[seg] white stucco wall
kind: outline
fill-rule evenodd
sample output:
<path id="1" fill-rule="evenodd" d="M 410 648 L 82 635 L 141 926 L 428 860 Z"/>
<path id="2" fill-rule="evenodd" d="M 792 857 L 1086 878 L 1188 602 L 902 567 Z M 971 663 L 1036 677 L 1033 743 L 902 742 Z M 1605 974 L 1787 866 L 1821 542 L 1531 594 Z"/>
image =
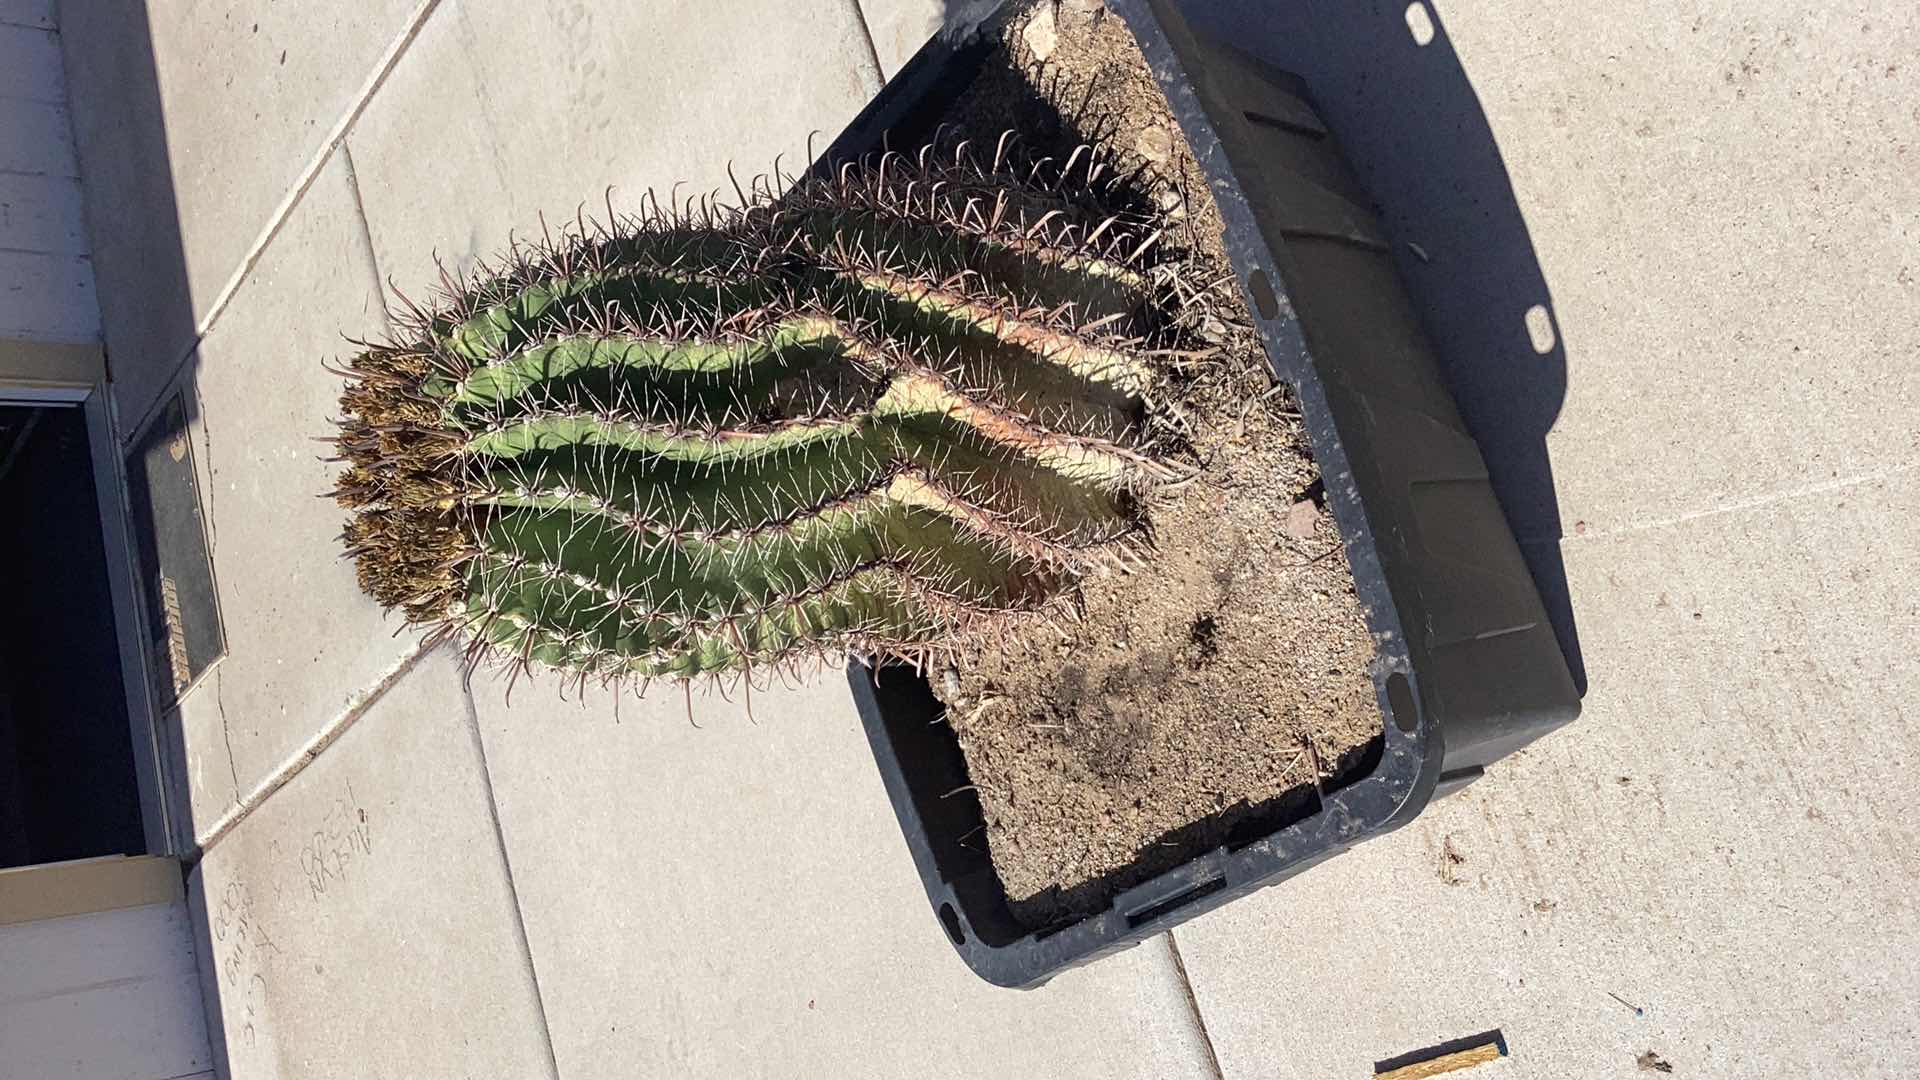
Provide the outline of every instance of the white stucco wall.
<path id="1" fill-rule="evenodd" d="M 100 324 L 67 103 L 66 85 L 51 0 L 0 0 L 0 339 L 58 342 L 98 342 Z"/>
<path id="2" fill-rule="evenodd" d="M 212 1080 L 214 1067 L 206 1033 L 189 914 L 184 899 L 171 902 L 0 926 L 0 1080 Z"/>

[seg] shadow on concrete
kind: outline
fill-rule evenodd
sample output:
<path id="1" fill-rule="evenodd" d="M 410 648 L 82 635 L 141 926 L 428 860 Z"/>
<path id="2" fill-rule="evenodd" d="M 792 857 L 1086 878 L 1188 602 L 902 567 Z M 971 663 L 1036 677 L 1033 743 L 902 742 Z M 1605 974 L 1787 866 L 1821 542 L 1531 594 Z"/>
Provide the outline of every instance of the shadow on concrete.
<path id="1" fill-rule="evenodd" d="M 1587 684 L 1559 544 L 1563 530 L 1546 438 L 1566 398 L 1568 349 L 1553 313 L 1553 301 L 1491 128 L 1433 2 L 1406 4 L 1397 0 L 1303 0 L 1279 5 L 1266 0 L 1189 0 L 1181 6 L 1193 26 L 1303 78 L 1394 242 L 1395 263 L 1441 361 L 1466 423 L 1481 447 L 1498 497 L 1521 545 L 1581 695 Z"/>

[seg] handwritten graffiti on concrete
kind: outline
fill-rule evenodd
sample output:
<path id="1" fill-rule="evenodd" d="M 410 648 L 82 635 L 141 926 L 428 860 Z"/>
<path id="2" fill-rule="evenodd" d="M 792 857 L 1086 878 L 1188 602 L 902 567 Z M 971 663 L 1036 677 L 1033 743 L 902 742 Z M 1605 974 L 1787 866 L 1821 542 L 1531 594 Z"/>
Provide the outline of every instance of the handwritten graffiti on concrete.
<path id="1" fill-rule="evenodd" d="M 366 810 L 358 803 L 349 781 L 301 845 L 299 859 L 311 899 L 319 900 L 346 882 L 355 863 L 371 854 L 371 827 Z"/>

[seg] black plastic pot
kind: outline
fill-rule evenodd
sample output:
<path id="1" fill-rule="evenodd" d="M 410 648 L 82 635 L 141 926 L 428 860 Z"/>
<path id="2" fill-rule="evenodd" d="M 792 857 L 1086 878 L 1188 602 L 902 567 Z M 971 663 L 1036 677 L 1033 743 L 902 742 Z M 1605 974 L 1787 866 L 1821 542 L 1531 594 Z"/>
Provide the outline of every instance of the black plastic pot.
<path id="1" fill-rule="evenodd" d="M 1377 648 L 1373 672 L 1382 719 L 1383 747 L 1371 774 L 1324 794 L 1303 818 L 1296 808 L 1244 843 L 1218 848 L 1119 894 L 1107 910 L 1061 929 L 1035 934 L 1018 923 L 979 835 L 984 816 L 968 785 L 965 758 L 926 681 L 909 669 L 852 667 L 850 682 L 883 779 L 940 924 L 967 964 L 992 984 L 1034 987 L 1060 971 L 1124 948 L 1409 822 L 1434 798 L 1469 783 L 1486 765 L 1578 716 L 1579 696 L 1513 535 L 1393 266 L 1382 230 L 1298 80 L 1220 43 L 1198 39 L 1165 0 L 1108 0 L 1136 36 L 1211 184 L 1226 227 L 1226 245 L 1277 376 L 1295 388 Z M 924 141 L 992 47 L 975 25 L 950 27 L 904 68 L 822 157 L 824 163 Z"/>

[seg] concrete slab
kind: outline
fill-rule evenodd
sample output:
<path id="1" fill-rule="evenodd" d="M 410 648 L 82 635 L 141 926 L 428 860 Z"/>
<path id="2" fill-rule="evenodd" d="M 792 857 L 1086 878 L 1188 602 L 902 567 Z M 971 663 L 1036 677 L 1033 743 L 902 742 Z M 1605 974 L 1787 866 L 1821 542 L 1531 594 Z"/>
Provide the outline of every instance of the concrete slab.
<path id="1" fill-rule="evenodd" d="M 840 675 L 836 672 L 803 689 L 755 694 L 753 724 L 740 705 L 696 697 L 691 727 L 680 695 L 670 689 L 615 707 L 605 694 L 590 692 L 584 705 L 522 682 L 506 706 L 500 685 L 478 680 L 474 689 L 503 829 L 563 1076 L 866 1077 L 910 1076 L 1211 1077 L 1210 1067 L 1164 937 L 1027 993 L 993 989 L 968 972 L 943 937 L 918 881 Z"/>
<path id="2" fill-rule="evenodd" d="M 218 1003 L 209 1010 L 224 1028 L 227 1077 L 383 1077 L 428 1080 L 477 1076 L 544 1077 L 552 1075 L 535 988 L 520 941 L 511 884 L 497 841 L 478 744 L 453 658 L 435 653 L 424 658 L 321 756 L 211 848 L 188 881 L 202 935 L 202 971 L 211 972 Z"/>
<path id="3" fill-rule="evenodd" d="M 191 426 L 228 655 L 184 697 L 181 709 L 198 837 L 237 799 L 244 799 L 368 693 L 415 645 L 356 585 L 354 571 L 335 541 L 345 516 L 322 494 L 331 488 L 338 467 L 323 460 L 330 448 L 314 440 L 329 433 L 341 384 L 321 363 L 351 350 L 343 335 L 372 336 L 384 328 L 384 316 L 345 161 L 337 155 L 326 165 L 195 355 L 198 400 Z"/>
<path id="4" fill-rule="evenodd" d="M 1920 605 L 1911 586 L 1920 558 L 1911 518 L 1920 501 L 1920 468 L 1908 466 L 1872 482 L 1826 489 L 1681 524 L 1569 541 L 1564 550 L 1593 682 L 1584 717 L 1398 832 L 1174 932 L 1227 1077 L 1362 1076 L 1374 1061 L 1497 1027 L 1513 1049 L 1505 1077 L 1641 1077 L 1635 1057 L 1652 1049 L 1684 1077 L 1909 1076 L 1920 1070 L 1920 1035 L 1911 1022 L 1920 976 L 1909 958 L 1920 951 L 1920 827 L 1910 809 L 1920 741 L 1913 726 Z"/>
<path id="5" fill-rule="evenodd" d="M 1554 295 L 1569 362 L 1568 404 L 1547 442 L 1559 478 L 1564 521 L 1602 531 L 1728 505 L 1807 484 L 1867 473 L 1920 457 L 1920 366 L 1905 360 L 1920 332 L 1920 116 L 1919 17 L 1871 3 L 1801 1 L 1758 11 L 1730 1 L 1708 4 L 1690 18 L 1661 18 L 1659 7 L 1454 5 L 1449 27 L 1503 145 Z"/>
<path id="6" fill-rule="evenodd" d="M 109 346 L 113 354 L 117 406 L 128 423 L 144 415 L 192 345 L 192 332 L 322 152 L 331 131 L 355 106 L 389 46 L 402 36 L 423 0 L 370 0 L 349 6 L 311 1 L 245 5 L 64 3 L 61 26 Z"/>
<path id="7" fill-rule="evenodd" d="M 730 160 L 742 182 L 771 169 L 777 154 L 786 169 L 802 168 L 810 130 L 830 139 L 879 87 L 879 79 L 852 4 L 797 5 L 770 0 L 716 4 L 701 0 L 547 8 L 504 0 L 445 0 L 349 135 L 381 272 L 413 295 L 438 282 L 434 254 L 457 270 L 506 246 L 510 231 L 538 237 L 541 213 L 557 226 L 581 208 L 602 216 L 609 185 L 616 207 L 635 208 L 650 184 L 665 194 L 678 181 L 690 192 L 731 188 L 725 169 Z M 546 60 L 532 78 L 525 44 L 532 41 Z"/>
<path id="8" fill-rule="evenodd" d="M 949 5 L 948 0 L 858 0 L 878 57 L 883 78 L 892 78 L 942 26 Z"/>

